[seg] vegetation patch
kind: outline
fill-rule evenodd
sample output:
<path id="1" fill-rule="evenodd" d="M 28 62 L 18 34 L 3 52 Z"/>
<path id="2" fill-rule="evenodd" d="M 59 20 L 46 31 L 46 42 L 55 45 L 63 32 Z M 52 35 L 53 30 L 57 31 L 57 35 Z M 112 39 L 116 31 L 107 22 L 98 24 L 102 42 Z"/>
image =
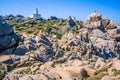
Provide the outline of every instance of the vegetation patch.
<path id="1" fill-rule="evenodd" d="M 87 80 L 98 80 L 105 76 L 107 74 L 103 73 L 99 73 L 98 75 L 95 75 L 88 78 Z"/>
<path id="2" fill-rule="evenodd" d="M 101 68 L 97 70 L 96 70 L 95 74 L 98 74 L 102 72 L 107 72 L 107 69 L 111 66 L 105 66 Z"/>
<path id="3" fill-rule="evenodd" d="M 0 70 L 5 70 L 5 68 L 1 63 L 0 66 Z"/>
<path id="4" fill-rule="evenodd" d="M 29 34 L 33 33 L 34 31 L 32 29 L 28 29 L 26 33 Z"/>
<path id="5" fill-rule="evenodd" d="M 114 70 L 114 74 L 115 76 L 120 75 L 120 70 Z"/>
<path id="6" fill-rule="evenodd" d="M 62 37 L 62 34 L 60 34 L 56 37 L 59 39 L 63 38 Z"/>

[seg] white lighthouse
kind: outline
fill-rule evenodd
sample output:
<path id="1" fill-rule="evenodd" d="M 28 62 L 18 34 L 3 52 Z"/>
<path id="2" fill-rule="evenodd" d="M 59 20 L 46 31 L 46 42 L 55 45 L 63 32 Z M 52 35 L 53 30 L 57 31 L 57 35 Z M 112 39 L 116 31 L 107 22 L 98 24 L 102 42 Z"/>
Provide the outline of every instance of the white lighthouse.
<path id="1" fill-rule="evenodd" d="M 30 14 L 30 18 L 35 19 L 36 20 L 41 18 L 41 16 L 38 12 L 38 9 L 36 7 L 35 13 L 31 15 Z"/>

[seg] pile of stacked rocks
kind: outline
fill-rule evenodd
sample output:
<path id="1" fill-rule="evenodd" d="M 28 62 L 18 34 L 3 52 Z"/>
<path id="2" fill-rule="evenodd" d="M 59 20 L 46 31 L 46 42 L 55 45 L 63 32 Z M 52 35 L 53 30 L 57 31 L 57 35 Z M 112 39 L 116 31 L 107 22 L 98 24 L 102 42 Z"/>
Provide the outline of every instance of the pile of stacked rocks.
<path id="1" fill-rule="evenodd" d="M 13 70 L 5 76 L 4 80 L 38 80 L 38 79 L 45 80 L 80 80 L 84 79 L 89 80 L 94 80 L 92 79 L 100 80 L 98 79 L 106 80 L 106 78 L 117 79 L 119 80 L 120 62 L 120 42 L 119 44 L 120 38 L 120 30 L 118 25 L 114 20 L 110 20 L 104 17 L 100 14 L 97 12 L 95 12 L 87 16 L 86 20 L 78 25 L 77 23 L 76 25 L 76 20 L 70 17 L 66 22 L 65 26 L 69 26 L 69 28 L 65 33 L 60 39 L 58 39 L 54 36 L 48 35 L 45 33 L 40 32 L 40 33 L 29 35 L 22 33 L 22 35 L 18 35 L 18 34 L 13 32 L 13 30 L 10 25 L 8 25 L 0 16 L 0 55 L 1 53 L 0 60 L 0 64 L 9 66 L 9 67 L 13 66 L 13 69 L 18 66 L 18 69 Z M 0 79 L 3 79 L 3 74 L 0 74 Z M 82 26 L 78 28 L 74 28 L 78 26 Z M 10 55 L 5 55 L 7 54 L 12 54 Z"/>
<path id="2" fill-rule="evenodd" d="M 10 25 L 5 22 L 1 16 L 0 19 L 0 55 L 1 55 L 0 59 L 0 63 L 5 64 L 10 64 L 15 65 L 21 62 L 20 61 L 20 60 L 24 61 L 25 60 L 29 61 L 30 60 L 35 60 L 44 62 L 48 60 L 52 60 L 53 56 L 52 45 L 48 39 L 47 40 L 46 36 L 41 33 L 38 33 L 37 35 L 29 36 L 25 35 L 27 34 L 22 35 L 15 33 Z M 32 56 L 30 55 L 35 55 L 31 57 L 33 58 L 31 59 L 32 58 L 28 59 L 28 58 Z"/>
<path id="3" fill-rule="evenodd" d="M 119 50 L 119 27 L 117 23 L 118 22 L 113 21 L 115 20 L 110 20 L 104 17 L 100 14 L 97 12 L 95 12 L 89 15 L 88 16 L 85 21 L 85 24 L 88 29 L 92 31 L 91 32 L 89 36 L 89 40 L 91 44 L 93 44 L 94 47 L 98 49 L 98 52 L 101 54 L 99 55 L 103 55 L 105 59 L 106 58 L 110 57 L 112 58 L 116 56 L 120 53 Z"/>
<path id="4" fill-rule="evenodd" d="M 59 47 L 63 49 L 65 53 L 63 54 L 71 53 L 72 57 L 75 56 L 73 57 L 77 56 L 76 58 L 82 59 L 82 55 L 86 55 L 86 57 L 90 58 L 94 58 L 94 56 L 102 58 L 105 60 L 109 58 L 113 58 L 117 57 L 120 58 L 120 54 L 119 35 L 120 35 L 119 32 L 120 30 L 118 25 L 115 21 L 107 19 L 102 16 L 97 12 L 93 12 L 95 13 L 90 14 L 86 19 L 84 22 L 85 27 L 83 27 L 77 30 L 78 31 L 80 32 L 76 34 L 75 31 L 76 30 L 71 30 L 65 33 L 61 39 L 62 40 L 58 40 L 58 43 Z"/>

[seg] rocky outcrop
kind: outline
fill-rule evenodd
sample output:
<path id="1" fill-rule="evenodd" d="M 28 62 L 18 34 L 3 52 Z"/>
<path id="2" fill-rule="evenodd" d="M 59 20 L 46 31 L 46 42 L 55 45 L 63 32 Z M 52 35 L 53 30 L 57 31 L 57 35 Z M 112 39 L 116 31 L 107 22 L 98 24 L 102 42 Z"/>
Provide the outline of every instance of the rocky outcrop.
<path id="1" fill-rule="evenodd" d="M 110 20 L 104 17 L 100 14 L 97 12 L 95 12 L 91 14 L 86 18 L 85 22 L 75 20 L 75 18 L 63 19 L 53 19 L 56 18 L 46 20 L 29 22 L 28 23 L 33 25 L 33 27 L 29 27 L 29 29 L 34 30 L 33 34 L 28 34 L 22 33 L 21 35 L 13 31 L 12 27 L 8 24 L 0 17 L 0 52 L 0 72 L 4 72 L 5 73 L 0 73 L 0 79 L 7 80 L 17 80 L 15 79 L 24 80 L 35 80 L 39 79 L 48 80 L 94 80 L 92 79 L 98 80 L 103 79 L 101 80 L 109 79 L 108 77 L 110 77 L 110 79 L 118 79 L 119 80 L 120 66 L 119 68 L 120 58 L 120 28 L 119 30 L 118 25 L 114 20 Z M 17 20 L 21 20 L 22 16 L 19 15 L 17 19 Z M 34 29 L 37 28 L 38 28 L 43 31 L 40 31 Z M 12 20 L 14 21 L 14 17 L 10 16 Z"/>
<path id="2" fill-rule="evenodd" d="M 76 25 L 75 20 L 75 19 L 70 16 L 69 17 L 67 21 L 68 26 L 72 27 Z"/>
<path id="3" fill-rule="evenodd" d="M 34 38 L 31 36 L 27 37 L 26 35 L 18 35 L 16 32 L 15 34 L 11 26 L 4 21 L 2 17 L 0 17 L 0 55 L 4 55 L 8 56 L 5 54 L 10 54 L 19 56 L 23 56 L 26 54 L 24 53 L 30 52 L 34 53 L 35 57 L 35 59 L 39 61 L 43 61 L 52 60 L 53 56 L 52 45 L 48 39 L 47 39 L 45 35 L 44 35 L 40 33 L 36 35 L 38 36 L 34 36 Z M 14 61 L 12 62 L 14 66 L 14 63 L 15 59 L 11 58 L 7 59 L 9 60 L 4 60 L 0 62 L 6 64 L 11 64 L 11 61 Z M 17 63 L 21 62 L 20 61 L 19 62 L 20 58 Z"/>
<path id="4" fill-rule="evenodd" d="M 52 60 L 53 56 L 52 45 L 48 39 L 47 40 L 46 36 L 40 33 L 38 34 L 36 35 L 38 36 L 34 36 L 34 39 L 31 35 L 28 39 L 28 37 L 25 38 L 24 36 L 24 40 L 20 40 L 22 41 L 18 43 L 21 43 L 15 48 L 17 49 L 15 49 L 13 54 L 18 55 L 23 55 L 24 56 L 26 52 L 27 56 L 34 58 L 36 60 L 44 62 L 48 60 Z"/>
<path id="5" fill-rule="evenodd" d="M 100 30 L 98 29 L 94 29 L 92 32 L 92 36 L 95 37 L 104 37 L 104 33 Z"/>
<path id="6" fill-rule="evenodd" d="M 9 24 L 7 24 L 3 19 L 2 17 L 0 17 L 0 52 L 2 54 L 4 53 L 5 54 L 5 52 L 7 53 L 9 53 L 9 54 L 13 52 L 16 44 L 17 45 L 19 38 L 18 38 L 18 35 L 14 33 L 13 29 L 12 28 Z M 4 52 L 4 51 L 6 51 Z"/>
<path id="7" fill-rule="evenodd" d="M 88 15 L 85 21 L 85 23 L 86 27 L 91 28 L 97 28 L 104 32 L 106 29 L 114 29 L 118 27 L 117 21 L 116 23 L 114 20 L 110 20 L 105 17 L 104 17 L 99 13 L 95 11 L 96 12 L 91 13 L 93 14 Z"/>
<path id="8" fill-rule="evenodd" d="M 102 31 L 104 31 L 104 26 L 101 25 L 101 21 L 102 17 L 100 13 L 99 15 L 99 13 L 95 11 L 96 12 L 91 13 L 93 14 L 88 15 L 85 21 L 85 24 L 89 25 L 88 28 L 90 27 L 94 28 L 98 28 Z"/>

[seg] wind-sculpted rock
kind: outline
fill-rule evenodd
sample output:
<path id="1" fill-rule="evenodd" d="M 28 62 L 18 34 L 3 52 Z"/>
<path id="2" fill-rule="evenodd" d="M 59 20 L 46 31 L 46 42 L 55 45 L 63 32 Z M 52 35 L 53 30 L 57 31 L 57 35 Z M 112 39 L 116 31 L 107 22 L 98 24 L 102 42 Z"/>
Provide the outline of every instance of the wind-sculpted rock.
<path id="1" fill-rule="evenodd" d="M 93 37 L 103 37 L 104 35 L 104 34 L 101 30 L 97 29 L 95 29 L 92 31 Z"/>
<path id="2" fill-rule="evenodd" d="M 48 39 L 42 34 L 38 34 L 38 37 L 37 35 L 35 39 L 37 43 L 43 43 L 51 47 L 52 45 Z"/>
<path id="3" fill-rule="evenodd" d="M 101 14 L 100 14 L 97 12 L 93 12 L 92 14 L 88 15 L 85 21 L 85 25 L 86 23 L 88 25 L 89 23 L 89 27 L 90 26 L 94 28 L 102 27 L 101 26 L 100 18 L 101 19 L 102 18 Z"/>
<path id="4" fill-rule="evenodd" d="M 1 36 L 0 39 L 0 44 L 2 48 L 6 47 L 10 44 L 11 38 L 9 36 L 5 35 L 6 36 Z"/>
<path id="5" fill-rule="evenodd" d="M 81 40 L 85 42 L 89 42 L 88 31 L 89 30 L 84 28 L 82 29 L 81 30 L 82 34 L 81 35 Z"/>
<path id="6" fill-rule="evenodd" d="M 75 26 L 76 24 L 75 25 L 75 21 L 76 20 L 72 19 L 71 15 L 68 19 L 68 20 L 67 24 L 71 27 Z"/>
<path id="7" fill-rule="evenodd" d="M 107 27 L 108 23 L 109 25 L 109 21 L 106 17 L 102 17 L 102 25 L 105 27 Z"/>
<path id="8" fill-rule="evenodd" d="M 45 46 L 41 46 L 40 49 L 40 50 L 35 51 L 36 59 L 37 59 L 42 62 L 46 62 L 46 61 L 54 59 L 53 58 L 53 53 L 51 49 L 52 48 L 49 48 Z"/>
<path id="9" fill-rule="evenodd" d="M 109 37 L 114 38 L 117 36 L 117 29 L 112 29 L 107 31 Z"/>
<path id="10" fill-rule="evenodd" d="M 110 20 L 109 24 L 107 26 L 108 29 L 113 29 L 117 28 L 118 25 L 117 22 L 113 21 L 115 20 Z"/>
<path id="11" fill-rule="evenodd" d="M 102 24 L 102 17 L 100 13 L 99 15 L 99 13 L 95 11 L 96 12 L 91 13 L 93 14 L 88 15 L 85 21 L 85 23 L 87 26 L 88 24 L 90 28 L 90 26 L 95 29 L 97 28 L 104 32 L 105 28 Z"/>
<path id="12" fill-rule="evenodd" d="M 100 13 L 99 15 L 99 13 L 95 11 L 96 12 L 91 13 L 93 14 L 88 15 L 85 22 L 89 24 L 91 22 L 98 22 L 102 17 Z"/>
<path id="13" fill-rule="evenodd" d="M 0 17 L 0 53 L 5 51 L 10 48 L 15 46 L 18 42 L 18 38 L 17 34 L 14 33 L 12 27 L 3 20 L 1 16 Z M 12 51 L 10 52 L 8 53 L 10 53 L 14 52 Z"/>
<path id="14" fill-rule="evenodd" d="M 15 55 L 25 55 L 26 52 L 28 52 L 28 49 L 23 45 L 21 45 L 17 47 L 14 52 Z"/>
<path id="15" fill-rule="evenodd" d="M 85 21 L 86 22 L 82 21 L 75 20 L 75 18 L 70 17 L 67 19 L 61 19 L 53 17 L 50 18 L 52 19 L 35 20 L 29 19 L 24 19 L 24 17 L 20 15 L 14 16 L 11 15 L 4 18 L 9 23 L 11 24 L 9 25 L 4 21 L 2 17 L 0 17 L 0 80 L 94 80 L 109 79 L 108 77 L 112 78 L 116 78 L 113 80 L 119 80 L 120 68 L 120 34 L 120 28 L 119 30 L 118 25 L 114 20 L 110 20 L 104 17 L 100 14 L 97 12 L 91 13 L 93 14 L 88 15 Z M 14 28 L 18 33 L 15 33 L 10 25 L 12 25 L 13 25 Z M 19 27 L 22 26 L 28 27 L 24 30 L 25 29 L 19 29 L 23 27 Z M 19 34 L 20 31 L 21 34 Z"/>
<path id="16" fill-rule="evenodd" d="M 0 36 L 5 35 L 7 35 L 13 33 L 13 31 L 12 27 L 3 20 L 1 16 L 0 17 Z"/>

